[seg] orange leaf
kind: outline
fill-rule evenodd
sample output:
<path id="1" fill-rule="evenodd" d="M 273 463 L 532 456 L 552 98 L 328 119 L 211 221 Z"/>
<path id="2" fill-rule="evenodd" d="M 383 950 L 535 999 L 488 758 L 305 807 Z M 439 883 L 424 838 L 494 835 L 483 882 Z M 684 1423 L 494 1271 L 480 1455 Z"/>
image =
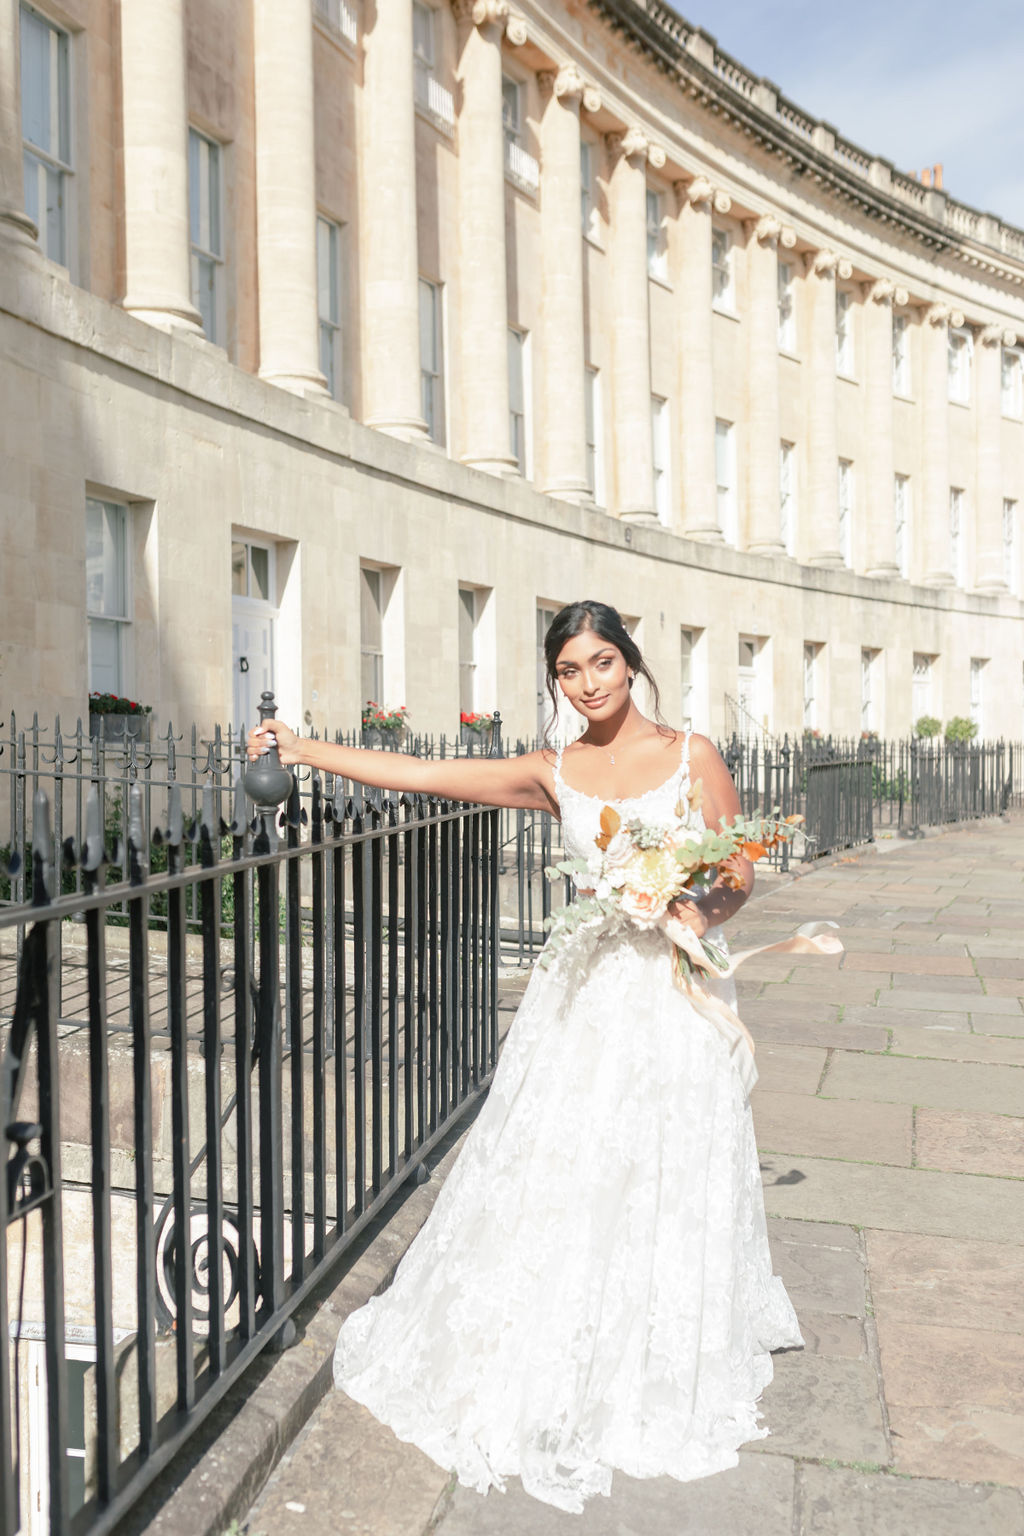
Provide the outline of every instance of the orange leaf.
<path id="1" fill-rule="evenodd" d="M 805 817 L 801 814 L 796 813 L 786 817 L 785 820 L 786 824 L 791 825 L 797 825 L 801 824 L 805 821 Z"/>
<path id="2" fill-rule="evenodd" d="M 766 852 L 766 848 L 759 842 L 745 842 L 742 846 L 742 852 L 745 857 L 752 862 L 756 862 L 765 856 Z"/>
<path id="3" fill-rule="evenodd" d="M 728 868 L 723 865 L 720 870 L 720 877 L 725 885 L 731 889 L 737 890 L 742 888 L 744 884 L 743 876 L 735 869 Z"/>
<path id="4" fill-rule="evenodd" d="M 601 831 L 610 838 L 618 831 L 621 825 L 621 819 L 618 813 L 610 806 L 605 806 L 602 810 L 600 818 Z"/>

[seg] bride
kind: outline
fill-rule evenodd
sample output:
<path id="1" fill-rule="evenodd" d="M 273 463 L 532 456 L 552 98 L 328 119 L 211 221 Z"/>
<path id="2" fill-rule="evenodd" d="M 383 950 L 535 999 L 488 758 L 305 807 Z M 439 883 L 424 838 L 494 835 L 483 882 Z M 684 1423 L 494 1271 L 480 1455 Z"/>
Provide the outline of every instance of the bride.
<path id="1" fill-rule="evenodd" d="M 739 1073 L 723 1036 L 673 983 L 670 945 L 658 931 L 621 927 L 610 933 L 579 932 L 547 969 L 536 968 L 506 1040 L 490 1091 L 427 1221 L 404 1257 L 391 1286 L 344 1321 L 335 1353 L 335 1383 L 396 1432 L 481 1493 L 517 1474 L 528 1494 L 576 1513 L 588 1497 L 610 1493 L 613 1468 L 635 1477 L 698 1478 L 736 1465 L 738 1446 L 765 1435 L 755 1402 L 772 1376 L 771 1350 L 802 1344 L 794 1310 L 771 1267 L 754 1133 Z M 657 686 L 616 610 L 589 600 L 558 612 L 544 640 L 549 692 L 556 706 L 559 690 L 587 723 L 573 745 L 514 758 L 429 761 L 302 740 L 276 720 L 249 733 L 250 757 L 275 738 L 282 764 L 305 763 L 367 784 L 501 806 L 550 811 L 561 819 L 567 858 L 591 853 L 605 804 L 647 819 L 670 816 L 693 782 L 703 783 L 703 809 L 690 812 L 695 829 L 741 810 L 731 777 L 711 741 L 645 719 L 630 694 L 636 677 L 645 678 L 657 713 Z M 700 902 L 677 904 L 675 916 L 699 935 L 733 917 L 753 887 L 753 868 L 743 859 L 740 890 L 719 879 Z"/>

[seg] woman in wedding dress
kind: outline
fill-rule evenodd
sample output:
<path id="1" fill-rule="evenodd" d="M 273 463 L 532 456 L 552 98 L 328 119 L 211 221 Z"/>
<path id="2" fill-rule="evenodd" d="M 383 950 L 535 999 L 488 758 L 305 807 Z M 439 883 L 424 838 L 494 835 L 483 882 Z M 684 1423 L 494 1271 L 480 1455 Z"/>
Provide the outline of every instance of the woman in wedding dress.
<path id="1" fill-rule="evenodd" d="M 400 1264 L 391 1287 L 346 1319 L 337 1344 L 334 1382 L 395 1432 L 481 1493 L 518 1474 L 527 1493 L 565 1510 L 580 1512 L 587 1497 L 610 1493 L 613 1468 L 635 1477 L 698 1478 L 736 1465 L 738 1446 L 765 1435 L 755 1403 L 772 1376 L 771 1350 L 802 1344 L 797 1319 L 770 1261 L 755 1139 L 744 1086 L 725 1037 L 674 984 L 670 945 L 662 932 L 621 925 L 611 933 L 578 932 L 547 968 L 536 968 L 507 1037 L 491 1088 L 428 1219 Z M 741 810 L 730 775 L 711 741 L 654 723 L 639 712 L 629 690 L 642 675 L 658 708 L 655 682 L 614 608 L 586 601 L 561 610 L 544 644 L 552 702 L 561 692 L 587 723 L 573 745 L 508 759 L 424 760 L 300 739 L 277 720 L 250 734 L 249 755 L 256 756 L 270 732 L 284 764 L 306 763 L 368 784 L 502 806 L 550 811 L 561 819 L 567 858 L 590 853 L 605 804 L 645 820 L 670 817 L 693 783 L 703 783 L 703 811 L 690 811 L 695 829 Z M 700 902 L 677 904 L 677 918 L 701 934 L 733 917 L 752 888 L 752 867 L 743 860 L 741 890 L 718 880 Z"/>

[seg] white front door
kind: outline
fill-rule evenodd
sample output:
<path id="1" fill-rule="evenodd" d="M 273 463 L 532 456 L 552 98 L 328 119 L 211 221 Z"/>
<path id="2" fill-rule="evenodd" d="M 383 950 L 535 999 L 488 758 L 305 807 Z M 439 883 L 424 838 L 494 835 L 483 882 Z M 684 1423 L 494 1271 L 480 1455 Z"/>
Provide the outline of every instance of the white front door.
<path id="1" fill-rule="evenodd" d="M 273 616 L 264 608 L 256 608 L 238 597 L 232 603 L 233 635 L 233 724 L 238 730 L 243 724 L 247 729 L 258 722 L 260 698 L 263 691 L 274 691 Z"/>

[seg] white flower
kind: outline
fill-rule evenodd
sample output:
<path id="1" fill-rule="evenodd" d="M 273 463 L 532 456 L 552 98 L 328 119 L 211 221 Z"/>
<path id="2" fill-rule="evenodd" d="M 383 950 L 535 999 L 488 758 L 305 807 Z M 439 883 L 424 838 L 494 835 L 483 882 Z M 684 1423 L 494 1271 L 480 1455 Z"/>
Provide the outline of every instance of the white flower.
<path id="1" fill-rule="evenodd" d="M 605 869 L 609 871 L 622 868 L 627 865 L 634 854 L 634 845 L 631 838 L 625 830 L 621 828 L 613 836 L 604 852 L 603 859 Z"/>
<path id="2" fill-rule="evenodd" d="M 663 897 L 651 892 L 629 888 L 624 891 L 621 901 L 622 912 L 641 928 L 653 928 L 660 922 L 667 909 L 667 903 Z"/>

